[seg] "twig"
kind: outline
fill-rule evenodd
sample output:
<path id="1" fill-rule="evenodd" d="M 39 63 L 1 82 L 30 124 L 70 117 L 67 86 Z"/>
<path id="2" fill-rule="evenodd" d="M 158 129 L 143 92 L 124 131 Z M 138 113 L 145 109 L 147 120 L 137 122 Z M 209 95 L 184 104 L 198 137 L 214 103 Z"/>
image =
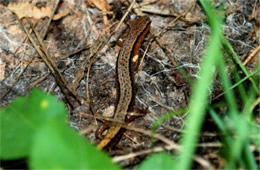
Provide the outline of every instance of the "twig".
<path id="1" fill-rule="evenodd" d="M 86 45 L 86 46 L 81 47 L 83 48 L 77 49 L 76 50 L 71 52 L 66 52 L 68 53 L 61 55 L 63 56 L 59 58 L 61 59 L 65 59 L 76 54 L 81 52 L 90 48 L 90 45 Z"/>
<path id="2" fill-rule="evenodd" d="M 247 76 L 243 78 L 238 82 L 230 87 L 228 90 L 221 93 L 216 96 L 212 99 L 212 101 L 216 100 L 223 96 L 225 93 L 226 95 L 226 92 L 235 88 L 239 86 L 237 85 L 239 85 L 248 79 L 250 80 L 252 76 L 253 76 L 259 72 L 259 70 L 257 70 L 253 72 Z"/>
<path id="3" fill-rule="evenodd" d="M 139 16 L 143 16 L 144 14 L 140 9 L 140 5 L 139 4 L 134 1 L 136 0 L 132 0 L 131 4 L 132 3 L 133 4 L 133 8 L 132 8 L 137 15 Z"/>
<path id="4" fill-rule="evenodd" d="M 124 123 L 115 122 L 113 119 L 109 120 L 106 118 L 98 116 L 94 116 L 88 113 L 81 112 L 80 114 L 81 114 L 84 116 L 95 118 L 101 120 L 108 120 L 108 125 L 111 124 L 115 125 L 115 124 L 119 125 L 123 128 L 149 136 L 153 136 L 154 138 L 159 140 L 165 143 L 168 146 L 162 147 L 156 147 L 152 149 L 149 149 L 142 151 L 121 156 L 117 156 L 112 159 L 113 162 L 119 162 L 128 159 L 133 158 L 138 156 L 155 152 L 161 152 L 165 150 L 178 150 L 182 148 L 179 145 L 160 134 L 154 132 L 150 130 L 146 130 L 141 128 L 127 125 Z M 207 167 L 207 169 L 211 169 L 212 167 L 208 160 L 205 160 L 205 159 L 195 155 L 193 159 L 202 165 L 204 166 L 202 167 Z M 207 145 L 206 144 L 201 144 L 201 147 L 205 147 Z M 220 146 L 215 144 L 214 144 L 214 146 Z M 89 130 L 85 130 L 88 132 L 89 132 Z M 208 142 L 207 144 L 208 146 L 209 146 Z M 211 146 L 213 145 L 212 143 Z"/>
<path id="5" fill-rule="evenodd" d="M 172 56 L 172 53 L 167 49 L 162 47 L 162 46 L 157 38 L 157 37 L 161 36 L 162 33 L 166 30 L 167 30 L 170 25 L 172 26 L 173 22 L 174 23 L 182 17 L 186 15 L 194 6 L 195 5 L 191 5 L 188 9 L 174 19 L 161 30 L 161 31 L 154 35 L 156 37 L 155 40 L 158 45 L 162 50 L 163 51 L 164 51 L 166 55 L 173 65 L 173 66 L 177 66 L 178 64 L 174 59 Z"/>
<path id="6" fill-rule="evenodd" d="M 27 20 L 30 24 L 41 46 L 41 50 L 40 48 L 36 43 L 33 38 L 30 34 L 26 27 L 24 26 L 22 22 L 18 19 L 18 20 L 28 37 L 34 47 L 43 60 L 50 70 L 56 79 L 58 83 L 65 95 L 65 97 L 73 108 L 74 107 L 76 106 L 75 100 L 74 102 L 72 98 L 71 98 L 72 96 L 81 103 L 83 100 L 78 96 L 70 89 L 67 86 L 65 80 L 61 74 L 58 70 L 56 64 L 50 56 L 45 46 L 41 37 L 37 31 L 38 30 L 35 30 L 33 25 Z"/>
<path id="7" fill-rule="evenodd" d="M 42 76 L 36 80 L 34 82 L 30 83 L 30 85 L 29 89 L 32 89 L 33 88 L 40 83 L 46 79 L 50 74 L 51 73 L 49 73 L 45 74 L 44 76 Z"/>
<path id="8" fill-rule="evenodd" d="M 144 134 L 148 136 L 152 136 L 157 139 L 163 142 L 168 145 L 173 146 L 177 149 L 179 146 L 172 141 L 165 137 L 160 134 L 152 132 L 153 131 L 143 129 L 141 128 L 128 125 L 127 124 L 123 122 L 119 122 L 113 119 L 110 119 L 99 116 L 94 116 L 88 113 L 81 112 L 80 114 L 84 116 L 95 118 L 102 121 L 105 120 L 106 120 L 108 125 L 119 125 L 123 128 L 136 132 L 138 132 Z"/>
<path id="9" fill-rule="evenodd" d="M 117 31 L 121 25 L 124 21 L 127 16 L 133 7 L 135 3 L 135 0 L 133 0 L 131 4 L 128 8 L 126 12 L 123 16 L 115 29 L 114 33 L 115 32 L 117 32 Z"/>
<path id="10" fill-rule="evenodd" d="M 1 84 L 5 85 L 6 88 L 8 88 L 8 90 L 0 96 L 0 100 L 4 98 L 10 91 L 11 90 L 15 91 L 13 89 L 17 82 L 20 78 L 21 76 L 28 67 L 32 62 L 34 58 L 35 57 L 32 57 L 27 64 L 23 70 L 21 71 L 20 72 L 16 77 L 16 79 L 13 83 L 12 85 L 8 86 L 4 83 Z M 16 54 L 21 46 L 19 46 L 15 51 L 13 55 L 14 58 Z M 22 42 L 25 43 L 28 39 L 27 35 Z M 8 78 L 4 78 L 6 79 L 1 82 L 5 82 L 5 80 L 6 80 L 11 76 L 6 77 Z M 31 33 L 31 30 L 30 31 Z"/>
<path id="11" fill-rule="evenodd" d="M 11 87 L 7 87 L 9 88 L 5 93 L 0 96 L 0 100 L 6 96 L 10 91 L 10 89 L 12 89 L 18 81 L 20 78 L 22 74 L 28 67 L 32 62 L 34 58 L 34 56 L 36 52 L 33 52 L 32 56 L 33 56 L 23 70 L 17 77 L 17 78 L 13 84 L 12 83 Z M 60 0 L 56 0 L 56 2 L 53 9 L 51 16 L 48 21 L 47 26 L 46 24 L 46 28 L 45 30 L 42 34 L 43 40 L 44 38 L 45 37 L 50 24 L 55 13 L 58 6 Z M 18 49 L 14 52 L 16 53 Z M 27 39 L 26 37 L 25 41 Z"/>
<path id="12" fill-rule="evenodd" d="M 44 29 L 41 35 L 43 40 L 44 38 L 45 40 L 45 36 L 48 34 L 46 34 L 48 30 L 50 24 L 56 11 L 58 6 L 60 2 L 60 0 L 56 0 L 51 14 L 49 18 L 48 22 L 45 28 L 45 31 Z"/>
<path id="13" fill-rule="evenodd" d="M 243 63 L 244 66 L 248 64 L 253 57 L 257 55 L 258 52 L 259 54 L 260 49 L 260 45 L 253 50 L 253 51 L 246 59 Z"/>
<path id="14" fill-rule="evenodd" d="M 258 107 L 260 103 L 260 97 L 258 97 L 252 104 L 250 107 L 249 112 L 253 112 L 253 111 L 257 105 Z"/>
<path id="15" fill-rule="evenodd" d="M 137 152 L 124 155 L 120 156 L 116 156 L 111 160 L 116 163 L 122 161 L 133 158 L 138 156 L 150 154 L 150 153 L 161 152 L 167 150 L 169 151 L 172 150 L 180 149 L 180 146 L 178 145 L 167 145 L 169 146 L 161 147 L 156 147 L 152 149 L 149 149 Z M 195 155 L 194 158 L 195 162 L 196 161 L 206 169 L 213 169 L 213 166 L 211 165 L 209 161 L 201 157 Z"/>

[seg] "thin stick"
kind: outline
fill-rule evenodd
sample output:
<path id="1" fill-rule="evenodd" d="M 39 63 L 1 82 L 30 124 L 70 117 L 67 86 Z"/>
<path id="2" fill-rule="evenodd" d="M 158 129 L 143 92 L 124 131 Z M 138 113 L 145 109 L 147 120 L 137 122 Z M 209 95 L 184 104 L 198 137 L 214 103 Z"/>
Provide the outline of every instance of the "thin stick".
<path id="1" fill-rule="evenodd" d="M 122 161 L 129 159 L 130 159 L 134 158 L 138 156 L 145 155 L 152 153 L 158 152 L 162 152 L 166 150 L 170 151 L 171 150 L 175 150 L 180 148 L 179 144 L 177 149 L 176 146 L 172 145 L 167 145 L 169 146 L 161 147 L 156 147 L 152 149 L 149 149 L 137 152 L 124 155 L 120 156 L 116 156 L 111 160 L 116 163 Z M 195 155 L 193 159 L 203 166 L 206 169 L 213 169 L 213 167 L 208 160 L 207 160 L 203 158 Z"/>
<path id="2" fill-rule="evenodd" d="M 246 59 L 243 63 L 244 66 L 248 64 L 255 55 L 256 57 L 257 52 L 258 54 L 260 50 L 260 45 L 253 50 L 253 51 Z"/>

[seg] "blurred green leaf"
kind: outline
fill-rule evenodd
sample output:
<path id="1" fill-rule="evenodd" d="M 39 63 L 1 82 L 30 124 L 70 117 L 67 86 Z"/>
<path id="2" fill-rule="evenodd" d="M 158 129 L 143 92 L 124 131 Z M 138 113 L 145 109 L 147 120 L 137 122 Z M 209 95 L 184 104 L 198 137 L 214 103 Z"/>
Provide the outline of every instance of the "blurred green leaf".
<path id="1" fill-rule="evenodd" d="M 88 142 L 65 124 L 57 120 L 50 121 L 39 130 L 35 137 L 35 143 L 33 144 L 30 162 L 30 167 L 34 169 L 119 169 L 119 167 L 112 163 L 108 156 L 103 153 L 98 151 L 93 145 Z"/>
<path id="2" fill-rule="evenodd" d="M 1 128 L 0 141 L 1 151 L 0 155 L 1 159 L 15 159 L 27 156 L 30 150 L 32 139 L 34 135 L 36 130 L 47 121 L 54 118 L 58 118 L 65 123 L 66 119 L 66 113 L 64 105 L 60 102 L 54 97 L 38 90 L 34 88 L 28 97 L 19 97 L 14 100 L 7 108 L 1 109 L 0 116 L 0 130 Z"/>
<path id="3" fill-rule="evenodd" d="M 154 154 L 144 161 L 142 163 L 138 169 L 141 170 L 146 170 L 157 169 L 155 170 L 164 169 L 173 169 L 174 161 L 172 156 L 166 153 L 157 153 L 159 154 Z"/>

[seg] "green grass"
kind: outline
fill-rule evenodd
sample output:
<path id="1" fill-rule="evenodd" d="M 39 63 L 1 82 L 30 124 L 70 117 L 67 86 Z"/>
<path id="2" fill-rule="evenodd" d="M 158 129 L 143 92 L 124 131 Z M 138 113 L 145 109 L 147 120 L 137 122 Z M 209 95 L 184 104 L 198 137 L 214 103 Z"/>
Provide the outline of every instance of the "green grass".
<path id="1" fill-rule="evenodd" d="M 194 86 L 194 92 L 191 97 L 191 101 L 189 105 L 189 114 L 187 120 L 186 132 L 182 137 L 181 143 L 183 150 L 180 151 L 178 161 L 176 161 L 176 169 L 189 169 L 192 164 L 192 159 L 196 148 L 195 146 L 199 139 L 200 130 L 205 116 L 209 110 L 212 117 L 218 126 L 223 135 L 222 140 L 224 145 L 224 149 L 222 157 L 226 160 L 227 164 L 225 166 L 226 169 L 235 169 L 239 168 L 250 169 L 255 169 L 257 166 L 254 156 L 251 150 L 249 149 L 253 139 L 251 136 L 256 136 L 257 126 L 252 115 L 253 115 L 249 108 L 256 99 L 257 93 L 259 96 L 259 90 L 257 86 L 257 81 L 255 76 L 259 74 L 259 69 L 251 73 L 243 66 L 238 56 L 228 41 L 222 36 L 222 16 L 217 14 L 221 14 L 221 12 L 216 12 L 210 2 L 206 0 L 201 0 L 200 2 L 207 16 L 211 31 L 208 47 L 203 58 L 201 65 L 201 71 L 198 79 Z M 223 101 L 225 104 L 219 106 L 226 108 L 225 117 L 221 117 L 208 102 L 209 100 L 210 93 L 208 89 L 212 85 L 213 77 L 216 73 L 219 76 L 225 93 Z M 232 73 L 228 73 L 226 69 L 226 63 L 231 64 L 236 69 L 232 69 Z M 244 78 L 240 78 L 237 70 L 242 70 L 245 76 Z M 250 79 L 250 85 L 246 88 L 243 83 L 243 82 Z M 234 75 L 235 83 L 232 82 L 229 75 Z M 223 58 L 225 51 L 228 55 L 228 58 Z M 234 95 L 234 91 L 239 94 L 239 98 Z M 256 146 L 259 152 L 259 145 Z M 233 61 L 235 62 L 227 62 L 229 60 Z M 237 69 L 235 63 L 239 66 Z M 238 107 L 238 102 L 240 103 Z"/>

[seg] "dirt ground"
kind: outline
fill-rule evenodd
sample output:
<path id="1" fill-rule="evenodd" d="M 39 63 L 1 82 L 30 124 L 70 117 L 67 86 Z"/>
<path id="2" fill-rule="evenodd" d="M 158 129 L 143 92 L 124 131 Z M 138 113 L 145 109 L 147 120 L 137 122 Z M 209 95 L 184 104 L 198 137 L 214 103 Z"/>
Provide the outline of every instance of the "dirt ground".
<path id="1" fill-rule="evenodd" d="M 142 15 L 148 15 L 151 21 L 151 29 L 142 46 L 141 50 L 144 55 L 136 77 L 136 108 L 142 108 L 147 112 L 144 116 L 132 122 L 132 126 L 150 130 L 153 122 L 166 113 L 187 107 L 190 95 L 192 91 L 190 84 L 177 72 L 182 67 L 187 73 L 188 79 L 192 81 L 199 78 L 200 64 L 201 58 L 206 47 L 210 31 L 204 12 L 197 1 L 185 0 L 138 0 L 128 14 L 132 1 L 100 0 L 95 1 L 91 0 L 82 1 L 70 0 L 59 1 L 55 0 L 32 0 L 28 1 L 0 0 L 0 106 L 4 107 L 11 103 L 17 96 L 27 95 L 31 89 L 36 87 L 56 96 L 65 103 L 70 117 L 70 125 L 81 132 L 94 143 L 98 142 L 94 132 L 103 123 L 93 118 L 93 116 L 112 116 L 116 99 L 115 64 L 120 47 L 116 44 L 119 38 L 125 39 L 127 27 L 126 22 Z M 225 18 L 223 27 L 224 35 L 230 42 L 243 63 L 248 57 L 260 44 L 260 2 L 256 0 L 229 0 L 224 3 Z M 215 133 L 216 128 L 208 126 L 203 132 L 200 144 L 206 144 L 198 149 L 197 153 L 210 162 L 216 168 L 224 167 L 219 152 L 221 145 Z M 147 149 L 151 147 L 150 137 L 133 131 L 127 131 L 120 141 L 110 153 L 114 155 L 122 155 Z M 28 39 L 20 23 L 19 19 L 32 35 L 29 21 L 34 25 L 40 34 L 53 62 L 52 66 L 56 75 L 51 70 L 45 63 Z M 185 115 L 175 116 L 163 123 L 156 132 L 177 143 L 182 130 L 185 125 Z M 123 166 L 132 167 L 143 159 L 146 154 L 120 162 Z M 223 91 L 216 77 L 213 87 L 208 88 L 212 93 L 211 100 Z M 244 64 L 252 72 L 256 67 L 257 57 L 254 57 Z M 125 20 L 115 32 L 122 16 L 128 12 Z M 216 0 L 215 7 L 220 9 L 222 4 Z M 162 143 L 158 141 L 154 144 L 161 147 Z M 88 69 L 90 70 L 88 80 L 87 77 Z M 90 62 L 94 63 L 90 68 Z M 67 89 L 73 89 L 73 93 Z M 29 20 L 24 19 L 27 15 Z"/>

